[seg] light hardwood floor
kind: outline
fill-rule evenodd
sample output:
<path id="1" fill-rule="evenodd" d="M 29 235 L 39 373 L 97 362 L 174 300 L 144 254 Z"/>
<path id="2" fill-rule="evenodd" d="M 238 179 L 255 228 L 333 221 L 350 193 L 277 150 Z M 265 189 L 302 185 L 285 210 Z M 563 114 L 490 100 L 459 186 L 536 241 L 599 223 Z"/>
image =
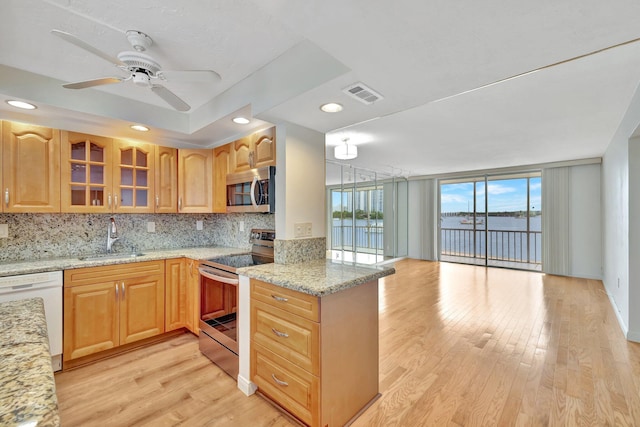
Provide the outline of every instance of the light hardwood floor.
<path id="1" fill-rule="evenodd" d="M 412 260 L 396 262 L 397 274 L 380 281 L 380 399 L 353 423 L 355 427 L 372 426 L 482 425 L 493 426 L 532 425 L 579 425 L 610 426 L 640 425 L 640 344 L 625 341 L 601 281 L 550 276 L 538 273 Z M 196 338 L 186 333 L 171 340 L 55 376 L 63 426 L 187 425 L 192 426 L 288 426 L 293 424 L 258 396 L 245 397 L 236 387 L 235 382 L 199 353 Z"/>

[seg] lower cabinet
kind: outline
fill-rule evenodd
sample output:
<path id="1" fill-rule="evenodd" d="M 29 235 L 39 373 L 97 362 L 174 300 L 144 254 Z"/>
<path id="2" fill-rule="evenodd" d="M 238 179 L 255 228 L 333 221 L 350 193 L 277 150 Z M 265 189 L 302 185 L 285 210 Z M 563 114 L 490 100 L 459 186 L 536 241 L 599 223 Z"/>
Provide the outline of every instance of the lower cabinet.
<path id="1" fill-rule="evenodd" d="M 178 258 L 165 260 L 165 300 L 166 304 L 165 321 L 165 331 L 167 332 L 181 328 L 185 328 L 197 335 L 199 330 L 199 308 L 200 304 L 199 291 L 199 280 L 198 261 L 186 258 Z"/>
<path id="2" fill-rule="evenodd" d="M 72 360 L 160 334 L 165 331 L 165 278 L 164 261 L 151 261 L 145 262 L 64 270 L 64 360 Z"/>
<path id="3" fill-rule="evenodd" d="M 307 425 L 316 426 L 343 426 L 378 397 L 378 305 L 377 280 L 322 297 L 317 297 L 253 279 L 251 283 L 251 345 L 250 370 L 251 380 L 258 386 L 258 390 Z"/>

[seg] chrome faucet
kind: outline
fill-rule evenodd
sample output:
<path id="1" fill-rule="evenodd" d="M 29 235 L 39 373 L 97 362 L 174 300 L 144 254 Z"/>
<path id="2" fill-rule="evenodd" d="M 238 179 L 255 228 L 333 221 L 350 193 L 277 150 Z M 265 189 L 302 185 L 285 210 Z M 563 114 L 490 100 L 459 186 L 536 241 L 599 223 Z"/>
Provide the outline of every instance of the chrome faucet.
<path id="1" fill-rule="evenodd" d="M 107 253 L 111 253 L 112 246 L 119 238 L 117 235 L 117 229 L 115 221 L 113 217 L 112 217 L 108 226 L 107 244 L 106 249 Z"/>

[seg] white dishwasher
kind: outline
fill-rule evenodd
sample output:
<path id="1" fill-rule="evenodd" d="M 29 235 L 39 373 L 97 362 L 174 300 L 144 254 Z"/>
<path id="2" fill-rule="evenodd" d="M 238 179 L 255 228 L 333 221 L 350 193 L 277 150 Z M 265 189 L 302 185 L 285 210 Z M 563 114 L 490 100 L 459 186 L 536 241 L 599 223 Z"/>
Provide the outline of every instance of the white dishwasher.
<path id="1" fill-rule="evenodd" d="M 44 299 L 44 304 L 53 370 L 57 371 L 62 369 L 63 324 L 63 280 L 62 271 L 55 271 L 12 276 L 0 277 L 0 303 L 4 302 L 36 297 Z"/>

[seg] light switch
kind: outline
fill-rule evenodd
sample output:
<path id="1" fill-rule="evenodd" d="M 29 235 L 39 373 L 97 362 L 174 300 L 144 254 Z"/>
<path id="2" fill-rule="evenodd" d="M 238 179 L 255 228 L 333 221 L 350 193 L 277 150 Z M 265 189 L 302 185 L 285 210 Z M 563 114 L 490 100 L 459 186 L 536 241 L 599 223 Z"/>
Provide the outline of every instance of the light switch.
<path id="1" fill-rule="evenodd" d="M 239 231 L 242 232 L 244 231 L 244 221 L 240 221 L 239 224 Z"/>
<path id="2" fill-rule="evenodd" d="M 148 222 L 147 223 L 147 232 L 150 233 L 155 233 L 155 222 L 151 221 L 150 221 Z"/>
<path id="3" fill-rule="evenodd" d="M 8 238 L 8 224 L 0 224 L 0 238 Z"/>
<path id="4" fill-rule="evenodd" d="M 203 230 L 203 221 L 201 220 L 197 220 L 196 223 L 196 229 L 199 230 Z"/>

